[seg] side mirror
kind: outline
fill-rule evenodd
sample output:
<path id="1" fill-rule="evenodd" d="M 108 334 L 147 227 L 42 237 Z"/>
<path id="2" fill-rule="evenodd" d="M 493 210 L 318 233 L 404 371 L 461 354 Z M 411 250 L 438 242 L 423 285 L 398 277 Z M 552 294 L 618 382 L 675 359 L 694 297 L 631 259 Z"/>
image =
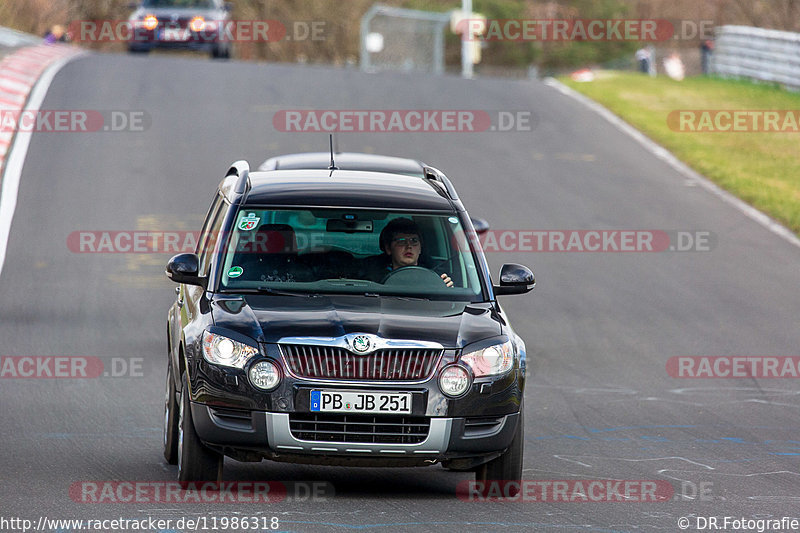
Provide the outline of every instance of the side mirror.
<path id="1" fill-rule="evenodd" d="M 490 225 L 485 219 L 477 218 L 472 218 L 471 216 L 471 221 L 476 234 L 481 235 L 485 233 L 490 229 Z"/>
<path id="2" fill-rule="evenodd" d="M 493 290 L 496 295 L 522 294 L 531 291 L 535 285 L 535 278 L 533 272 L 525 265 L 513 264 L 504 264 L 501 269 L 500 276 L 500 286 L 493 286 Z"/>
<path id="3" fill-rule="evenodd" d="M 207 279 L 198 275 L 199 269 L 199 259 L 197 255 L 193 253 L 184 253 L 173 256 L 168 262 L 165 273 L 173 282 L 205 287 Z"/>

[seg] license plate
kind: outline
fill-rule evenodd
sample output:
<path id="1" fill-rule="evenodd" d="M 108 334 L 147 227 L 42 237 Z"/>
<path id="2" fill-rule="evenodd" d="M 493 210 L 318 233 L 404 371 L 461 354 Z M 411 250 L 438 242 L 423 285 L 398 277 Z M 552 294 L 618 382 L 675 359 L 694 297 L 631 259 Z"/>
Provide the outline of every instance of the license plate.
<path id="1" fill-rule="evenodd" d="M 335 391 L 311 390 L 310 411 L 315 412 L 354 413 L 363 413 L 410 414 L 412 405 L 412 393 L 392 393 L 349 391 Z"/>
<path id="2" fill-rule="evenodd" d="M 173 42 L 181 42 L 189 40 L 189 33 L 188 29 L 174 28 L 167 28 L 159 30 L 159 40 Z"/>

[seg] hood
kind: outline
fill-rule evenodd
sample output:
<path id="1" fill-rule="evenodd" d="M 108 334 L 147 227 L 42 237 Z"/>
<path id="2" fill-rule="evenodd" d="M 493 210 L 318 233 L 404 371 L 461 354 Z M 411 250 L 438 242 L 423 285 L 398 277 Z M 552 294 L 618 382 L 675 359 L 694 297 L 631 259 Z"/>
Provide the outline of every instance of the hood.
<path id="1" fill-rule="evenodd" d="M 329 296 L 303 297 L 268 295 L 255 295 L 239 296 L 215 295 L 212 301 L 212 313 L 215 325 L 241 333 L 261 342 L 274 343 L 284 337 L 308 336 L 313 337 L 337 337 L 352 333 L 369 333 L 388 339 L 404 339 L 437 342 L 446 348 L 459 348 L 480 340 L 500 335 L 502 330 L 500 320 L 490 303 L 481 303 L 411 300 L 381 297 L 347 296 Z"/>

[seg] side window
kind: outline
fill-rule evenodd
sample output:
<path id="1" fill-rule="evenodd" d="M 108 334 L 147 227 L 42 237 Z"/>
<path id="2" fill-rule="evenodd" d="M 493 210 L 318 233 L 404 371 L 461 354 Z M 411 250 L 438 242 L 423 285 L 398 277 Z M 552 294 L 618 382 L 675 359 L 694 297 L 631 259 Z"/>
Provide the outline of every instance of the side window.
<path id="1" fill-rule="evenodd" d="M 204 222 L 202 230 L 198 240 L 197 247 L 195 251 L 196 255 L 200 255 L 202 250 L 204 250 L 210 228 L 212 223 L 215 218 L 220 206 L 222 203 L 222 198 L 218 191 L 214 197 Z"/>
<path id="2" fill-rule="evenodd" d="M 201 237 L 198 242 L 198 252 L 200 263 L 200 270 L 199 274 L 203 276 L 207 275 L 209 266 L 217 240 L 221 237 L 219 233 L 224 217 L 226 210 L 226 204 L 218 194 L 210 210 L 202 232 Z"/>

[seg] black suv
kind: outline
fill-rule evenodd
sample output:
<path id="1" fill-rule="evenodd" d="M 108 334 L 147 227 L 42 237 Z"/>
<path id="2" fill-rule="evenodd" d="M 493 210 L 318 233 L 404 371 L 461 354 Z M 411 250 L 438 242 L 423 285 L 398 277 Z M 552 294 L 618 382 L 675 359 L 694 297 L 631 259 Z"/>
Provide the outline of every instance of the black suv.
<path id="1" fill-rule="evenodd" d="M 231 3 L 218 0 L 144 0 L 129 17 L 131 29 L 128 44 L 128 51 L 134 53 L 140 52 L 146 53 L 155 48 L 164 49 L 182 49 L 209 52 L 213 58 L 229 58 L 231 54 L 231 42 L 226 33 L 230 20 Z"/>
<path id="2" fill-rule="evenodd" d="M 180 481 L 220 481 L 224 455 L 240 461 L 272 460 L 314 464 L 365 466 L 420 466 L 441 463 L 450 470 L 475 471 L 477 480 L 520 480 L 523 457 L 523 401 L 526 348 L 496 300 L 497 295 L 525 293 L 534 287 L 534 274 L 522 265 L 506 264 L 501 268 L 499 285 L 493 285 L 475 232 L 488 230 L 488 223 L 470 220 L 450 181 L 440 171 L 413 160 L 354 153 L 314 153 L 286 155 L 268 160 L 254 173 L 244 161 L 235 162 L 215 192 L 195 253 L 175 255 L 167 265 L 166 276 L 180 284 L 167 321 L 168 358 L 164 426 L 164 455 L 169 464 L 177 464 Z"/>

